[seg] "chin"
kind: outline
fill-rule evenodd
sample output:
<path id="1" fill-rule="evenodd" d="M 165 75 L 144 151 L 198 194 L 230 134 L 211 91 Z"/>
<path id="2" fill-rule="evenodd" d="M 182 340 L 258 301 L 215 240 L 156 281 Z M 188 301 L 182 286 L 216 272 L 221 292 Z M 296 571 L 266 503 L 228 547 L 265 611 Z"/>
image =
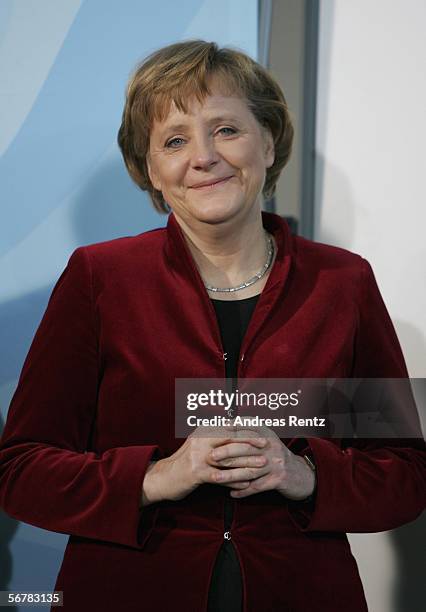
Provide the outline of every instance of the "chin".
<path id="1" fill-rule="evenodd" d="M 230 211 L 226 212 L 221 212 L 217 211 L 217 212 L 209 214 L 201 214 L 197 215 L 198 221 L 205 222 L 203 223 L 214 225 L 226 223 L 235 217 L 237 213 L 232 214 Z"/>
<path id="2" fill-rule="evenodd" d="M 210 224 L 218 224 L 223 223 L 232 219 L 240 213 L 242 212 L 243 206 L 235 203 L 231 205 L 228 203 L 215 203 L 213 201 L 206 203 L 202 206 L 197 206 L 192 212 L 193 216 L 198 220 Z"/>

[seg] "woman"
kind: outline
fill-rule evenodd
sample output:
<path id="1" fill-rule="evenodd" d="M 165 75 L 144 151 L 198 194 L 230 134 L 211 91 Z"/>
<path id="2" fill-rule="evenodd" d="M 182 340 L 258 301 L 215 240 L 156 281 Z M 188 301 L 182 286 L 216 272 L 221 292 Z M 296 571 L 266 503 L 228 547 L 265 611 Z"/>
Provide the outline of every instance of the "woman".
<path id="1" fill-rule="evenodd" d="M 293 133 L 283 92 L 263 68 L 242 53 L 201 41 L 188 41 L 160 49 L 139 66 L 130 82 L 118 140 L 130 175 L 141 188 L 148 191 L 158 211 L 170 213 L 167 228 L 77 249 L 57 284 L 28 355 L 10 409 L 1 445 L 0 504 L 14 518 L 71 535 L 55 588 L 64 592 L 64 610 L 171 610 L 318 611 L 367 609 L 360 579 L 344 532 L 388 530 L 415 519 L 424 507 L 424 446 L 420 440 L 279 439 L 272 431 L 223 428 L 210 437 L 193 434 L 183 441 L 174 436 L 174 384 L 176 378 L 406 377 L 407 373 L 400 347 L 368 263 L 353 253 L 291 236 L 282 218 L 261 212 L 261 195 L 272 195 L 278 177 L 289 158 Z"/>

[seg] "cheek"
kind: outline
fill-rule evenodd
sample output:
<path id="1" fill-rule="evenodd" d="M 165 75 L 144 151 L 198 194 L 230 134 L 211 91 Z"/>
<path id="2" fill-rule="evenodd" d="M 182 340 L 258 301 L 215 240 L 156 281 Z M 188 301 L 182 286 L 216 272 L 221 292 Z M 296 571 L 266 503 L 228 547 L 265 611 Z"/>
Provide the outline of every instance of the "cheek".
<path id="1" fill-rule="evenodd" d="M 253 154 L 249 156 L 246 156 L 244 160 L 243 171 L 248 184 L 255 186 L 264 178 L 266 172 L 265 163 L 263 159 L 257 154 Z"/>
<path id="2" fill-rule="evenodd" d="M 164 188 L 168 188 L 179 187 L 183 183 L 184 175 L 184 170 L 181 163 L 177 160 L 171 160 L 163 165 L 161 175 L 162 181 Z"/>
<path id="3" fill-rule="evenodd" d="M 258 146 L 262 144 L 256 145 L 258 144 L 251 143 L 249 147 L 242 147 L 229 152 L 228 159 L 229 163 L 240 169 L 244 173 L 246 174 L 248 178 L 252 176 L 253 172 L 257 175 L 263 171 L 264 165 L 264 161 L 259 154 Z"/>

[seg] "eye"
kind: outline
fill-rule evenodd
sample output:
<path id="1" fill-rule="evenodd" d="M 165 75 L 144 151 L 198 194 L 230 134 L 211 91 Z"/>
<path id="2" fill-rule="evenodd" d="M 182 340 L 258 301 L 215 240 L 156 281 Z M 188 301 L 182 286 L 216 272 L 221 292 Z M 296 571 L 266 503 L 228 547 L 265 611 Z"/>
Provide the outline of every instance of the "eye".
<path id="1" fill-rule="evenodd" d="M 229 127 L 222 127 L 224 128 L 220 128 L 219 132 L 223 132 L 223 130 L 230 130 L 231 132 L 231 133 L 235 134 L 236 132 L 237 131 L 233 128 Z"/>
<path id="2" fill-rule="evenodd" d="M 184 139 L 180 137 L 175 137 L 171 139 L 165 144 L 166 148 L 178 148 L 184 141 Z M 226 126 L 227 127 L 220 128 L 217 133 L 220 133 L 224 131 L 228 130 L 228 134 L 224 134 L 227 135 L 231 135 L 236 133 L 236 130 L 233 128 Z"/>
<path id="3" fill-rule="evenodd" d="M 178 146 L 179 146 L 179 142 L 177 141 L 183 141 L 183 139 L 182 138 L 176 137 L 177 138 L 173 138 L 167 142 L 165 146 L 168 148 L 177 148 L 176 146 L 172 146 L 174 142 L 175 143 L 178 142 Z"/>

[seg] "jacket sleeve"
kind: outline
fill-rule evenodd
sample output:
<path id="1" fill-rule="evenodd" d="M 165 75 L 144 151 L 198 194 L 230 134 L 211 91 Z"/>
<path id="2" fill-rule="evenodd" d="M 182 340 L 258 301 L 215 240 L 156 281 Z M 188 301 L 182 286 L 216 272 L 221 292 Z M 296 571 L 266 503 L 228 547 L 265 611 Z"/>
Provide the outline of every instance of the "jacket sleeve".
<path id="1" fill-rule="evenodd" d="M 98 381 L 98 349 L 92 295 L 91 267 L 86 250 L 80 247 L 73 254 L 53 290 L 45 313 L 29 350 L 10 406 L 7 420 L 0 444 L 0 507 L 14 518 L 48 530 L 143 548 L 155 521 L 157 505 L 139 508 L 142 485 L 146 470 L 154 453 L 160 450 L 155 446 L 126 446 L 113 448 L 99 455 L 88 450 L 91 428 L 96 416 Z"/>
<path id="2" fill-rule="evenodd" d="M 302 531 L 376 532 L 395 528 L 413 520 L 422 512 L 426 504 L 426 459 L 425 444 L 420 431 L 418 438 L 368 439 L 331 439 L 309 438 L 303 452 L 311 452 L 316 465 L 317 486 L 314 498 L 307 504 L 289 503 L 290 515 Z M 394 328 L 377 286 L 372 269 L 367 261 L 362 260 L 358 298 L 358 316 L 352 372 L 353 378 L 404 378 L 408 376 L 403 356 Z"/>

